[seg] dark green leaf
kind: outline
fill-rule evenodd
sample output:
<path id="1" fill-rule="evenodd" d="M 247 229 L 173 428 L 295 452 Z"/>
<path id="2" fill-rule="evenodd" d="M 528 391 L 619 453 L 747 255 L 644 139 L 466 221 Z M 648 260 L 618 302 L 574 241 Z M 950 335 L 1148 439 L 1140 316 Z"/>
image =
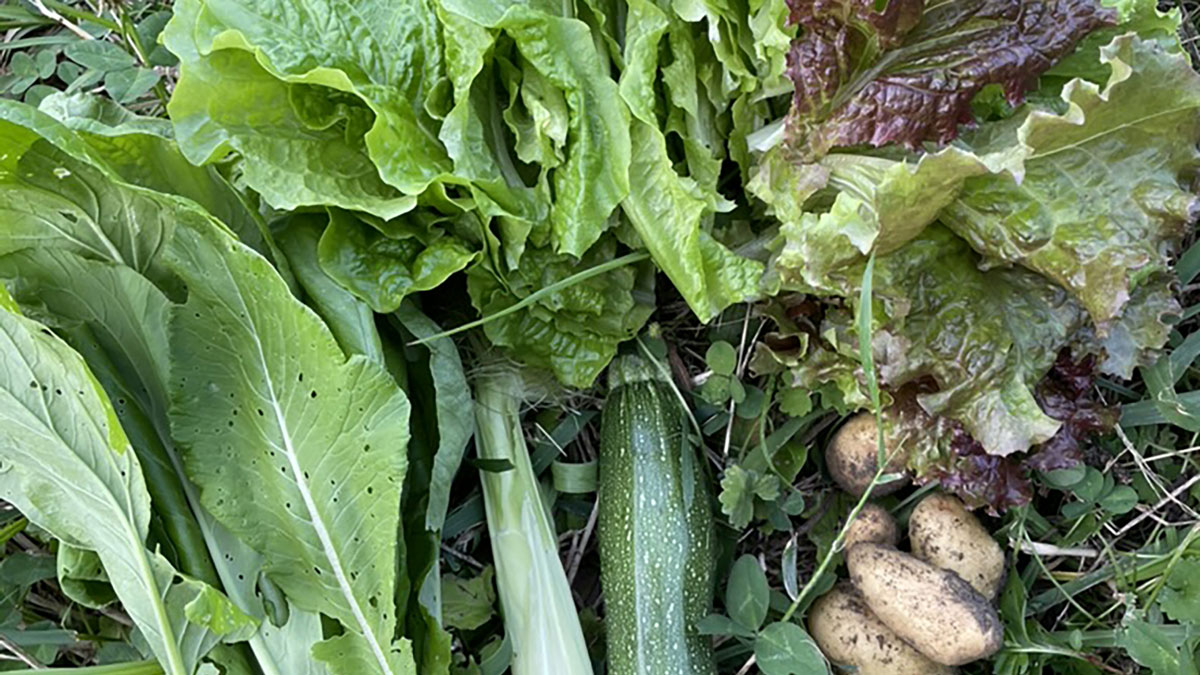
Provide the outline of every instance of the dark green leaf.
<path id="1" fill-rule="evenodd" d="M 758 630 L 766 617 L 769 605 L 769 586 L 765 575 L 755 558 L 750 555 L 743 555 L 734 564 L 731 570 L 725 596 L 725 604 L 730 617 L 735 622 L 752 630 Z"/>
<path id="2" fill-rule="evenodd" d="M 710 614 L 697 622 L 697 631 L 702 635 L 711 635 L 722 636 L 729 635 L 747 638 L 753 638 L 757 632 L 736 622 L 725 616 L 716 614 Z"/>
<path id="3" fill-rule="evenodd" d="M 447 575 L 442 577 L 442 605 L 444 621 L 447 626 L 465 630 L 473 630 L 482 626 L 495 615 L 494 569 L 490 566 L 485 568 L 480 575 L 469 579 L 460 578 L 454 575 Z"/>
<path id="4" fill-rule="evenodd" d="M 73 43 L 67 46 L 64 51 L 66 56 L 77 63 L 89 69 L 104 72 L 108 72 L 136 67 L 136 60 L 127 52 L 113 43 L 102 40 L 87 40 Z"/>

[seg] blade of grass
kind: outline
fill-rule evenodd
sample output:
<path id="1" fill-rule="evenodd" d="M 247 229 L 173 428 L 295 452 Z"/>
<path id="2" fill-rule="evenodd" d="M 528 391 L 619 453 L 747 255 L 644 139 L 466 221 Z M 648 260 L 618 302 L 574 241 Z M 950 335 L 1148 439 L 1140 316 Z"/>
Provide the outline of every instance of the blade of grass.
<path id="1" fill-rule="evenodd" d="M 1188 284 L 1192 282 L 1200 272 L 1200 241 L 1190 247 L 1187 251 L 1182 254 L 1176 266 L 1176 271 L 1182 284 Z"/>
<path id="2" fill-rule="evenodd" d="M 493 314 L 448 330 L 410 342 L 410 346 L 420 345 L 440 338 L 447 337 L 472 329 L 521 310 L 550 295 L 593 277 L 623 266 L 649 259 L 649 254 L 643 251 L 628 254 L 582 271 L 542 288 L 517 302 Z"/>
<path id="3" fill-rule="evenodd" d="M 863 273 L 857 320 L 859 335 L 860 363 L 863 369 L 877 427 L 877 444 L 878 461 L 877 470 L 863 494 L 847 516 L 832 545 L 817 568 L 783 615 L 780 621 L 788 622 L 801 606 L 805 606 L 818 582 L 826 573 L 834 557 L 841 549 L 850 524 L 854 521 L 869 500 L 875 487 L 883 481 L 888 464 L 882 429 L 882 415 L 880 395 L 871 345 L 873 271 L 876 257 L 872 254 Z"/>

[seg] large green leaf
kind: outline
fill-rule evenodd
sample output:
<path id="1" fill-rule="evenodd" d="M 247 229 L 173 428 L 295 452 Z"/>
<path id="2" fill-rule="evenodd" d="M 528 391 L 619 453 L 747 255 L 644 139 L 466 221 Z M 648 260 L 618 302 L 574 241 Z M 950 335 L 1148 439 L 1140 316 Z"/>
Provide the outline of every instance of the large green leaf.
<path id="1" fill-rule="evenodd" d="M 79 355 L 41 325 L 5 309 L 0 312 L 0 359 L 4 360 L 0 385 L 0 416 L 4 422 L 0 437 L 0 458 L 7 468 L 0 476 L 0 492 L 25 515 L 58 538 L 75 547 L 94 551 L 99 557 L 118 596 L 167 673 L 189 675 L 220 638 L 245 639 L 254 629 L 254 622 L 213 588 L 194 580 L 181 578 L 163 557 L 144 546 L 150 517 L 150 501 L 138 462 L 104 392 Z"/>
<path id="2" fill-rule="evenodd" d="M 120 237 L 120 222 L 102 221 L 117 231 L 111 239 L 103 228 L 88 229 L 102 247 L 79 247 L 74 231 L 57 229 L 49 236 L 32 240 L 11 236 L 0 237 L 0 248 L 22 250 L 0 258 L 0 277 L 7 277 L 22 305 L 62 327 L 67 340 L 80 351 L 116 405 L 115 410 L 139 456 L 157 516 L 165 522 L 186 571 L 207 580 L 214 569 L 230 598 L 246 613 L 263 620 L 263 606 L 254 589 L 262 567 L 261 558 L 217 523 L 200 505 L 191 484 L 184 479 L 182 464 L 169 433 L 167 385 L 169 354 L 167 332 L 170 304 L 166 296 L 134 269 L 116 262 L 129 258 L 127 240 Z M 291 608 L 293 619 L 279 629 L 265 622 L 249 642 L 265 675 L 321 675 L 325 668 L 308 657 L 312 644 L 322 639 L 318 615 Z M 114 157 L 90 141 L 85 145 L 75 143 L 76 136 L 37 115 L 28 118 L 34 131 L 75 154 L 71 160 L 89 167 L 97 195 L 134 193 L 168 213 L 163 222 L 204 220 L 194 204 L 165 195 L 131 189 L 101 157 Z M 51 192 L 63 188 L 70 197 L 88 194 L 63 180 L 34 182 L 27 172 L 27 182 L 9 189 Z M 122 133 L 146 135 L 142 127 L 116 124 L 104 128 L 119 148 Z M 138 157 L 122 157 L 129 170 L 122 175 L 153 175 L 153 171 L 137 165 Z M 151 166 L 160 160 L 173 165 L 180 160 L 169 156 L 169 146 L 160 146 L 163 157 L 144 157 Z M 97 251 L 116 251 L 114 256 L 97 261 L 84 257 Z M 11 116 L 24 112 L 18 105 L 2 111 Z M 159 212 L 148 209 L 124 212 L 134 215 Z M 173 179 L 186 186 L 188 173 Z M 43 143 L 27 146 L 42 153 Z M 147 267 L 159 266 L 156 258 Z"/>
<path id="3" fill-rule="evenodd" d="M 264 571 L 300 608 L 337 618 L 348 630 L 314 647 L 314 654 L 335 673 L 357 673 L 364 663 L 383 673 L 414 673 L 407 642 L 393 640 L 397 618 L 393 604 L 395 547 L 407 437 L 408 402 L 384 368 L 360 355 L 346 360 L 326 326 L 295 298 L 267 262 L 213 227 L 178 229 L 169 252 L 171 266 L 187 286 L 187 303 L 172 310 L 171 332 L 172 430 L 183 451 L 189 475 L 201 489 L 201 502 L 222 523 L 264 557 Z"/>
<path id="4" fill-rule="evenodd" d="M 202 219 L 200 210 L 172 213 L 179 200 L 115 181 L 115 174 L 80 137 L 48 116 L 15 101 L 0 101 L 0 148 L 4 159 L 0 161 L 0 183 L 5 187 L 0 209 L 6 224 L 0 255 L 36 246 L 66 249 L 90 258 L 118 263 L 161 282 L 167 275 L 156 258 L 179 218 Z"/>
<path id="5" fill-rule="evenodd" d="M 174 17 L 164 32 L 165 43 L 180 59 L 180 78 L 168 109 L 185 155 L 196 164 L 220 159 L 233 149 L 245 157 L 245 180 L 274 206 L 331 205 L 367 211 L 387 219 L 411 209 L 416 202 L 410 198 L 451 167 L 420 104 L 437 81 L 440 55 L 432 13 L 423 1 L 395 3 L 327 0 L 305 6 L 283 0 L 263 0 L 249 3 L 230 0 L 186 0 L 176 4 Z"/>
<path id="6" fill-rule="evenodd" d="M 80 93 L 75 95 L 55 94 L 43 100 L 38 108 L 76 131 L 78 136 L 125 182 L 162 193 L 179 195 L 194 202 L 234 231 L 243 241 L 280 265 L 279 255 L 274 254 L 264 220 L 231 185 L 215 167 L 196 167 L 187 161 L 171 138 L 173 129 L 167 119 L 136 116 L 107 98 Z"/>

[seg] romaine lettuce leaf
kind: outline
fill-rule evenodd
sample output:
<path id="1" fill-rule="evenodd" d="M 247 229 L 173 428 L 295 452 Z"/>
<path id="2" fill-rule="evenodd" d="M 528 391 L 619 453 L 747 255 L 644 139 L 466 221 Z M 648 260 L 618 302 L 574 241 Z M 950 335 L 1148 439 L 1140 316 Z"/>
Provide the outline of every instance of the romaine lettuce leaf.
<path id="1" fill-rule="evenodd" d="M 609 226 L 609 217 L 629 190 L 629 112 L 622 103 L 615 82 L 609 77 L 607 60 L 591 39 L 588 26 L 577 19 L 561 16 L 562 6 L 552 3 L 465 2 L 461 0 L 445 0 L 442 5 L 446 11 L 509 37 L 535 77 L 554 97 L 561 96 L 567 108 L 563 164 L 554 168 L 549 179 L 555 196 L 549 213 L 555 251 L 581 257 Z M 556 123 L 563 122 L 560 105 Z"/>
<path id="2" fill-rule="evenodd" d="M 633 154 L 629 169 L 631 190 L 621 207 L 643 243 L 701 321 L 708 321 L 729 305 L 751 299 L 757 294 L 762 268 L 760 263 L 739 257 L 713 238 L 705 228 L 715 210 L 727 210 L 726 201 L 715 192 L 716 175 L 699 182 L 692 177 L 678 175 L 668 152 L 666 135 L 658 128 L 654 84 L 659 68 L 658 58 L 660 43 L 671 26 L 687 30 L 649 2 L 633 2 L 626 24 L 626 66 L 620 81 L 621 93 L 633 116 L 631 131 Z M 694 72 L 676 87 L 691 87 L 692 108 L 698 105 L 695 89 L 697 85 Z M 681 60 L 677 58 L 671 67 L 678 69 Z"/>
<path id="3" fill-rule="evenodd" d="M 437 228 L 407 227 L 393 221 L 388 229 L 397 236 L 389 236 L 348 212 L 332 210 L 328 225 L 321 237 L 318 251 L 321 268 L 332 278 L 379 313 L 389 313 L 396 310 L 408 294 L 433 289 L 477 258 L 478 254 L 454 236 Z"/>
<path id="4" fill-rule="evenodd" d="M 416 0 L 403 3 L 327 0 L 303 6 L 287 1 L 182 0 L 164 32 L 165 45 L 180 58 L 180 78 L 168 107 L 182 151 L 194 164 L 213 162 L 235 150 L 243 156 L 245 181 L 276 208 L 289 209 L 307 205 L 332 205 L 390 218 L 413 208 L 415 196 L 452 167 L 436 136 L 436 124 L 420 105 L 443 80 L 436 18 L 427 3 Z"/>

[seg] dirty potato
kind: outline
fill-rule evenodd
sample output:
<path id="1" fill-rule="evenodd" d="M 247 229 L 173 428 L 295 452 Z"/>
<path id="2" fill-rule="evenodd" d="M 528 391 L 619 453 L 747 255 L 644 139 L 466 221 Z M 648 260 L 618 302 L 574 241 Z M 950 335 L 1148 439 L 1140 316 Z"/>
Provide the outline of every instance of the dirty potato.
<path id="1" fill-rule="evenodd" d="M 934 663 L 904 642 L 872 614 L 859 594 L 850 583 L 842 582 L 815 602 L 809 613 L 808 624 L 810 633 L 828 659 L 837 664 L 856 667 L 858 675 L 949 675 L 954 672 L 954 668 Z"/>
<path id="2" fill-rule="evenodd" d="M 859 497 L 866 490 L 878 467 L 877 434 L 874 416 L 868 413 L 860 413 L 849 419 L 834 435 L 826 451 L 826 463 L 831 475 L 836 483 L 849 494 Z M 871 493 L 875 496 L 882 496 L 898 490 L 906 483 L 907 479 L 899 479 L 877 485 Z M 904 470 L 904 459 L 890 447 L 886 451 L 890 457 L 888 472 L 899 472 Z"/>
<path id="3" fill-rule="evenodd" d="M 903 640 L 937 663 L 957 666 L 990 656 L 1002 646 L 1003 626 L 995 610 L 987 600 L 955 573 L 941 569 L 884 545 L 872 543 L 861 543 L 848 550 L 846 558 L 851 579 L 873 613 Z"/>
<path id="4" fill-rule="evenodd" d="M 944 494 L 931 494 L 917 505 L 909 519 L 909 535 L 913 556 L 930 564 L 955 572 L 989 600 L 995 597 L 1004 581 L 1005 573 L 1005 557 L 1002 549 L 973 514 L 968 511 L 958 498 Z"/>
<path id="5" fill-rule="evenodd" d="M 898 527 L 895 521 L 885 508 L 873 503 L 867 503 L 849 526 L 844 539 L 844 548 L 848 549 L 858 543 L 878 543 L 893 546 L 897 545 L 900 535 Z"/>

